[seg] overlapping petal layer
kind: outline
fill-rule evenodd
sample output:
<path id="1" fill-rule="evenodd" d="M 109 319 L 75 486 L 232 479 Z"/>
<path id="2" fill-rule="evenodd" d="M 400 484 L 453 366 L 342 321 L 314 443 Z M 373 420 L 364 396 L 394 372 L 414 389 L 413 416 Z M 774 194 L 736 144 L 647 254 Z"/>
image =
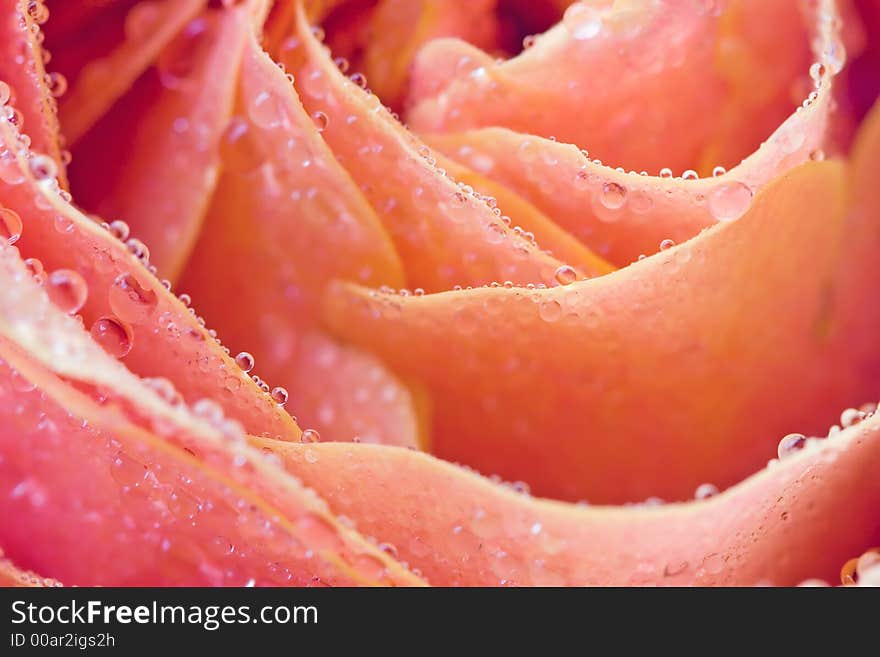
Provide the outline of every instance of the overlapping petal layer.
<path id="1" fill-rule="evenodd" d="M 635 501 L 651 496 L 682 500 L 704 480 L 726 487 L 758 467 L 778 437 L 793 430 L 824 431 L 842 407 L 879 396 L 876 336 L 880 321 L 875 308 L 864 303 L 879 275 L 874 251 L 880 247 L 880 218 L 860 186 L 877 171 L 876 155 L 880 141 L 880 112 L 876 112 L 865 131 L 849 173 L 838 163 L 806 163 L 768 185 L 741 219 L 718 225 L 689 241 L 610 275 L 549 290 L 487 288 L 408 299 L 346 287 L 329 300 L 328 318 L 339 336 L 372 349 L 404 376 L 417 378 L 429 388 L 433 401 L 433 448 L 436 454 L 510 479 L 525 479 L 541 495 L 605 502 Z"/>
<path id="2" fill-rule="evenodd" d="M 50 583 L 20 567 L 76 584 L 322 585 L 793 584 L 809 578 L 875 581 L 870 548 L 878 544 L 877 419 L 850 407 L 880 397 L 879 311 L 869 301 L 877 277 L 880 222 L 872 182 L 880 172 L 880 108 L 867 120 L 849 157 L 850 117 L 869 103 L 858 62 L 873 62 L 872 7 L 855 2 L 867 24 L 866 40 L 850 3 L 662 2 L 307 0 L 115 0 L 75 8 L 65 1 L 34 2 L 10 1 L 0 7 L 7 53 L 0 77 L 12 86 L 0 122 L 0 544 L 13 561 L 0 560 L 0 583 Z M 532 498 L 521 491 L 600 503 L 691 498 L 731 487 L 715 498 L 657 507 L 591 507 Z M 73 151 L 70 194 L 65 190 L 68 159 L 55 117 L 55 95 L 61 95 L 61 129 Z M 520 481 L 505 486 L 436 456 Z M 300 432 L 292 413 L 327 439 L 386 445 L 320 443 L 315 431 Z M 405 113 L 414 135 L 383 104 Z M 844 74 L 845 51 L 862 56 Z"/>

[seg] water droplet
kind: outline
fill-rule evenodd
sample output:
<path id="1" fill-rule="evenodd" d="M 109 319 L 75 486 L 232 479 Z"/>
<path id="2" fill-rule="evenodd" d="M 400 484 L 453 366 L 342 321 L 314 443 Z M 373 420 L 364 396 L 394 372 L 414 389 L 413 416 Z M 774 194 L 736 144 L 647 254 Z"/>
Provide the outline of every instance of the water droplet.
<path id="1" fill-rule="evenodd" d="M 706 556 L 703 561 L 702 566 L 708 574 L 716 575 L 722 572 L 725 567 L 725 562 L 722 555 L 719 553 L 713 553 Z"/>
<path id="2" fill-rule="evenodd" d="M 699 174 L 695 171 L 690 169 L 683 172 L 682 177 L 685 180 L 699 180 Z"/>
<path id="3" fill-rule="evenodd" d="M 839 38 L 833 38 L 823 49 L 821 55 L 822 62 L 827 66 L 831 73 L 836 75 L 842 71 L 846 61 L 846 50 L 844 45 Z"/>
<path id="4" fill-rule="evenodd" d="M 688 561 L 675 561 L 667 564 L 664 568 L 664 576 L 669 577 L 673 577 L 682 574 L 688 569 L 689 565 Z"/>
<path id="5" fill-rule="evenodd" d="M 88 295 L 88 287 L 86 281 L 78 272 L 67 269 L 54 270 L 48 277 L 46 290 L 51 301 L 65 313 L 72 315 L 78 312 L 84 305 Z"/>
<path id="6" fill-rule="evenodd" d="M 812 80 L 817 84 L 819 83 L 826 73 L 826 69 L 824 65 L 820 62 L 815 62 L 810 66 L 809 73 Z"/>
<path id="7" fill-rule="evenodd" d="M 93 338 L 107 353 L 116 358 L 123 358 L 131 351 L 133 344 L 133 337 L 129 328 L 115 318 L 107 316 L 99 318 L 91 327 L 90 332 Z"/>
<path id="8" fill-rule="evenodd" d="M 798 587 L 826 587 L 830 586 L 829 583 L 824 580 L 816 578 L 812 578 L 803 581 L 798 584 Z"/>
<path id="9" fill-rule="evenodd" d="M 349 78 L 353 83 L 362 89 L 366 89 L 368 84 L 366 76 L 362 73 L 356 72 Z"/>
<path id="10" fill-rule="evenodd" d="M 712 175 L 714 177 L 718 177 L 726 174 L 727 172 L 726 168 L 722 166 L 717 166 L 713 168 Z"/>
<path id="11" fill-rule="evenodd" d="M 779 442 L 777 451 L 779 459 L 782 459 L 804 448 L 806 444 L 806 439 L 805 435 L 798 433 L 792 433 L 783 437 Z"/>
<path id="12" fill-rule="evenodd" d="M 59 233 L 66 234 L 71 233 L 74 229 L 74 222 L 67 216 L 59 214 L 55 218 L 53 223 L 55 228 Z"/>
<path id="13" fill-rule="evenodd" d="M 115 455 L 111 465 L 111 475 L 114 480 L 121 485 L 129 489 L 139 487 L 146 477 L 147 471 L 147 466 L 121 451 Z"/>
<path id="14" fill-rule="evenodd" d="M 577 2 L 568 7 L 563 16 L 563 23 L 575 40 L 588 40 L 593 38 L 601 32 L 602 26 L 602 18 L 600 13 L 595 9 L 588 6 L 582 2 Z"/>
<path id="15" fill-rule="evenodd" d="M 248 352 L 241 352 L 235 356 L 235 361 L 238 366 L 243 372 L 248 373 L 254 368 L 255 362 L 254 357 Z"/>
<path id="16" fill-rule="evenodd" d="M 378 545 L 379 549 L 395 559 L 399 558 L 398 557 L 398 551 L 395 545 L 385 542 L 383 542 Z"/>
<path id="17" fill-rule="evenodd" d="M 27 258 L 24 263 L 32 277 L 40 284 L 41 284 L 45 281 L 44 268 L 41 261 L 36 258 Z"/>
<path id="18" fill-rule="evenodd" d="M 578 275 L 576 270 L 569 265 L 563 265 L 558 267 L 555 273 L 555 280 L 561 285 L 568 285 L 577 281 Z"/>
<path id="19" fill-rule="evenodd" d="M 669 179 L 673 177 L 673 173 L 671 169 L 665 167 L 660 170 L 659 175 L 660 178 Z"/>
<path id="20" fill-rule="evenodd" d="M 68 86 L 67 79 L 63 74 L 56 72 L 47 74 L 47 81 L 46 79 L 47 86 L 52 96 L 56 98 L 60 97 L 66 93 Z"/>
<path id="21" fill-rule="evenodd" d="M 671 239 L 665 239 L 661 241 L 659 247 L 660 251 L 664 251 L 668 250 L 676 245 L 675 241 Z"/>
<path id="22" fill-rule="evenodd" d="M 855 570 L 859 583 L 865 577 L 869 570 L 872 570 L 880 566 L 880 548 L 871 548 L 863 553 L 857 560 Z"/>
<path id="23" fill-rule="evenodd" d="M 739 218 L 747 211 L 753 196 L 752 190 L 742 182 L 732 182 L 721 185 L 710 193 L 708 203 L 709 211 L 719 221 L 731 221 Z"/>
<path id="24" fill-rule="evenodd" d="M 145 265 L 149 264 L 150 255 L 150 251 L 143 242 L 135 238 L 131 238 L 126 241 L 126 246 L 130 253 L 133 255 Z"/>
<path id="25" fill-rule="evenodd" d="M 57 166 L 53 159 L 48 156 L 40 154 L 36 154 L 29 159 L 30 170 L 35 179 L 40 182 L 51 180 L 57 178 Z"/>
<path id="26" fill-rule="evenodd" d="M 316 111 L 311 115 L 314 122 L 319 132 L 323 132 L 327 129 L 330 120 L 327 114 L 321 111 Z"/>
<path id="27" fill-rule="evenodd" d="M 109 304 L 115 315 L 123 321 L 128 323 L 137 324 L 147 319 L 155 309 L 158 303 L 158 298 L 156 292 L 142 286 L 135 276 L 129 273 L 123 273 L 116 278 L 109 292 Z"/>
<path id="28" fill-rule="evenodd" d="M 300 440 L 301 443 L 315 443 L 320 442 L 320 434 L 316 430 L 312 429 L 307 429 L 302 432 Z"/>
<path id="29" fill-rule="evenodd" d="M 866 414 L 858 409 L 852 408 L 847 408 L 841 413 L 840 422 L 841 427 L 845 428 L 856 425 L 865 418 Z"/>
<path id="30" fill-rule="evenodd" d="M 129 226 L 126 222 L 119 220 L 115 220 L 110 223 L 109 226 L 110 233 L 117 239 L 124 242 L 129 238 L 130 232 Z"/>
<path id="31" fill-rule="evenodd" d="M 286 389 L 282 387 L 275 387 L 271 392 L 271 396 L 274 401 L 278 404 L 282 406 L 287 403 L 289 395 Z"/>
<path id="32" fill-rule="evenodd" d="M 858 562 L 858 558 L 852 558 L 845 563 L 841 569 L 840 576 L 841 583 L 845 586 L 851 586 L 856 584 L 858 580 L 857 566 Z"/>
<path id="33" fill-rule="evenodd" d="M 0 207 L 0 240 L 5 240 L 6 244 L 11 246 L 17 242 L 21 236 L 23 229 L 23 224 L 19 215 L 14 211 L 8 208 Z"/>
<path id="34" fill-rule="evenodd" d="M 11 89 L 7 83 L 1 80 L 0 81 L 0 106 L 6 105 L 9 101 L 11 97 Z"/>
<path id="35" fill-rule="evenodd" d="M 281 98 L 272 92 L 267 90 L 263 90 L 254 97 L 249 107 L 249 115 L 252 121 L 258 126 L 265 129 L 271 129 L 285 125 L 288 121 L 288 117 Z"/>
<path id="36" fill-rule="evenodd" d="M 629 202 L 629 207 L 636 213 L 643 214 L 651 210 L 654 204 L 654 202 L 649 192 L 645 190 L 638 190 L 631 194 Z"/>
<path id="37" fill-rule="evenodd" d="M 560 303 L 554 299 L 549 299 L 540 304 L 539 312 L 540 316 L 544 321 L 552 323 L 558 320 L 562 314 L 562 308 Z"/>
<path id="38" fill-rule="evenodd" d="M 719 492 L 718 488 L 713 484 L 707 483 L 702 484 L 696 489 L 694 497 L 698 500 L 703 500 L 714 496 L 718 494 Z"/>
<path id="39" fill-rule="evenodd" d="M 603 206 L 609 209 L 620 209 L 626 202 L 627 191 L 625 187 L 615 182 L 606 182 L 603 186 L 600 199 Z"/>
<path id="40" fill-rule="evenodd" d="M 30 0 L 27 9 L 29 15 L 37 25 L 42 25 L 49 19 L 49 8 L 44 4 L 44 0 Z"/>

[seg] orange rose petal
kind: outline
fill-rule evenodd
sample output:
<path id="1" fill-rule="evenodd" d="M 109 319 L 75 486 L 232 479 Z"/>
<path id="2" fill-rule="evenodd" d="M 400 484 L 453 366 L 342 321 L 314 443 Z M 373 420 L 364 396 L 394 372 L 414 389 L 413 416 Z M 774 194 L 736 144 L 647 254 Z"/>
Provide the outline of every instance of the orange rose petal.
<path id="1" fill-rule="evenodd" d="M 496 59 L 484 51 L 469 43 L 457 38 L 437 38 L 426 43 L 413 57 L 408 96 L 409 102 L 422 101 L 436 97 L 463 73 L 470 73 L 482 67 L 490 67 L 496 64 Z"/>
<path id="2" fill-rule="evenodd" d="M 370 34 L 364 57 L 364 69 L 373 90 L 388 106 L 397 108 L 401 106 L 406 89 L 413 56 L 420 46 L 438 37 L 457 37 L 484 49 L 492 48 L 497 39 L 498 26 L 495 14 L 497 0 L 380 0 L 370 19 Z"/>
<path id="3" fill-rule="evenodd" d="M 614 271 L 614 267 L 591 251 L 573 236 L 561 228 L 532 204 L 510 189 L 459 163 L 439 154 L 435 154 L 438 164 L 456 180 L 470 186 L 482 195 L 495 199 L 497 206 L 502 208 L 511 219 L 511 223 L 535 235 L 538 243 L 561 261 L 571 264 L 590 276 L 597 276 Z"/>
<path id="4" fill-rule="evenodd" d="M 326 504 L 256 450 L 247 447 L 239 428 L 225 420 L 219 406 L 202 402 L 191 409 L 171 401 L 175 391 L 167 386 L 147 385 L 102 351 L 78 325 L 52 304 L 11 248 L 0 249 L 0 390 L 7 401 L 1 407 L 0 436 L 4 458 L 0 466 L 0 540 L 18 562 L 74 584 L 150 585 L 421 584 L 419 579 L 328 513 Z"/>
<path id="5" fill-rule="evenodd" d="M 375 4 L 376 0 L 293 0 L 295 4 L 301 4 L 309 19 L 317 23 L 322 21 L 333 11 L 337 9 L 343 8 L 347 5 L 362 6 L 369 6 Z"/>
<path id="6" fill-rule="evenodd" d="M 0 552 L 0 587 L 10 588 L 13 587 L 58 587 L 63 586 L 61 583 L 49 578 L 45 578 L 30 571 L 25 571 L 18 568 L 8 559 L 4 558 L 2 549 Z"/>
<path id="7" fill-rule="evenodd" d="M 127 366 L 140 375 L 169 378 L 190 403 L 202 398 L 212 398 L 222 403 L 227 415 L 241 422 L 249 432 L 296 439 L 300 431 L 288 413 L 258 388 L 255 382 L 240 369 L 182 302 L 175 298 L 145 267 L 135 253 L 147 259 L 149 253 L 140 241 L 130 238 L 126 244 L 113 236 L 126 237 L 127 228 L 114 224 L 112 234 L 87 218 L 64 200 L 51 178 L 37 181 L 32 172 L 38 170 L 45 174 L 45 162 L 28 153 L 18 135 L 7 122 L 0 122 L 0 149 L 9 155 L 0 162 L 0 204 L 16 213 L 23 225 L 22 238 L 16 243 L 24 257 L 37 259 L 33 266 L 43 277 L 56 270 L 72 270 L 83 279 L 73 286 L 76 291 L 86 287 L 87 296 L 80 312 L 86 324 L 109 351 L 124 357 Z M 74 313 L 82 299 L 66 299 Z"/>
<path id="8" fill-rule="evenodd" d="M 720 17 L 709 9 L 698 13 L 689 3 L 674 7 L 635 1 L 600 9 L 574 4 L 561 23 L 538 38 L 535 45 L 509 61 L 463 73 L 438 97 L 421 102 L 413 98 L 407 119 L 416 132 L 456 132 L 479 127 L 499 126 L 579 145 L 611 165 L 656 172 L 662 167 L 700 169 L 705 175 L 716 165 L 732 166 L 757 146 L 809 92 L 808 86 L 793 96 L 792 83 L 806 77 L 811 61 L 808 31 L 797 3 L 738 0 L 728 3 Z M 835 69 L 842 65 L 840 48 L 824 58 Z M 833 7 L 822 8 L 833 17 Z"/>
<path id="9" fill-rule="evenodd" d="M 450 289 L 454 284 L 479 285 L 497 281 L 555 284 L 555 271 L 563 264 L 508 227 L 485 201 L 467 193 L 431 164 L 429 148 L 421 144 L 384 110 L 378 98 L 362 90 L 356 83 L 345 78 L 306 25 L 304 17 L 299 15 L 297 31 L 298 48 L 288 48 L 281 57 L 295 73 L 297 89 L 306 109 L 312 113 L 321 112 L 328 120 L 323 136 L 340 162 L 346 167 L 384 223 L 401 257 L 409 285 L 431 291 Z"/>
<path id="10" fill-rule="evenodd" d="M 836 579 L 842 561 L 880 540 L 876 514 L 880 498 L 880 423 L 875 417 L 828 440 L 814 440 L 801 452 L 787 457 L 712 499 L 644 508 L 584 507 L 531 498 L 425 454 L 386 447 L 334 444 L 304 446 L 252 438 L 253 445 L 272 450 L 297 477 L 324 497 L 334 511 L 352 518 L 361 532 L 375 536 L 387 550 L 420 571 L 436 586 L 561 585 L 597 585 L 748 586 L 762 584 L 790 586 L 809 578 Z"/>
<path id="11" fill-rule="evenodd" d="M 636 501 L 651 496 L 680 500 L 704 480 L 725 487 L 759 466 L 780 436 L 794 430 L 824 431 L 839 408 L 877 395 L 878 361 L 876 342 L 880 310 L 864 302 L 880 273 L 875 255 L 880 242 L 876 212 L 856 208 L 847 216 L 844 203 L 847 187 L 844 168 L 836 162 L 804 164 L 766 187 L 743 218 L 717 226 L 690 241 L 607 276 L 551 290 L 484 289 L 406 299 L 345 287 L 329 299 L 327 317 L 336 334 L 355 345 L 371 348 L 399 374 L 425 384 L 434 405 L 433 451 L 444 459 L 461 461 L 509 479 L 526 479 L 540 495 L 600 502 Z M 863 137 L 863 154 L 854 167 L 855 187 L 872 188 L 861 180 L 879 169 L 864 154 L 880 148 L 880 109 Z"/>
<path id="12" fill-rule="evenodd" d="M 243 5 L 226 9 L 208 9 L 183 28 L 183 33 L 163 49 L 156 66 L 138 81 L 134 89 L 81 141 L 73 155 L 82 165 L 72 167 L 73 190 L 79 203 L 98 215 L 125 220 L 151 250 L 151 260 L 163 276 L 175 282 L 187 260 L 216 187 L 219 174 L 221 138 L 232 115 L 239 69 L 247 37 L 254 30 L 246 17 L 250 7 Z M 122 141 L 119 135 L 131 135 Z"/>
<path id="13" fill-rule="evenodd" d="M 28 0 L 1 0 L 0 7 L 3 17 L 0 27 L 0 99 L 9 91 L 12 98 L 11 102 L 18 111 L 14 119 L 19 127 L 30 137 L 32 149 L 52 157 L 58 170 L 59 184 L 66 186 L 65 168 L 58 139 L 58 121 L 56 96 L 64 93 L 67 81 L 56 73 L 48 74 L 44 64 L 44 54 L 40 39 L 40 23 L 45 21 L 45 8 L 38 4 L 30 11 Z"/>
<path id="14" fill-rule="evenodd" d="M 303 336 L 300 342 L 300 353 L 294 368 L 285 374 L 290 397 L 288 407 L 295 413 L 299 423 L 318 432 L 318 436 L 304 433 L 304 440 L 313 440 L 372 443 L 422 449 L 427 443 L 426 421 L 420 405 L 421 399 L 388 370 L 384 363 L 373 355 L 352 347 L 341 345 L 322 332 L 313 332 Z"/>
<path id="15" fill-rule="evenodd" d="M 847 74 L 851 84 L 848 90 L 849 101 L 855 108 L 856 116 L 861 117 L 864 112 L 868 111 L 880 92 L 880 5 L 873 0 L 856 0 L 855 4 L 865 28 L 865 48 L 858 58 L 847 69 Z"/>
<path id="16" fill-rule="evenodd" d="M 134 5 L 124 17 L 117 30 L 124 29 L 121 39 L 107 54 L 80 67 L 70 67 L 78 71 L 78 75 L 71 80 L 72 86 L 61 103 L 61 116 L 65 135 L 71 144 L 76 143 L 155 61 L 161 52 L 205 6 L 207 0 L 165 0 L 160 2 L 141 2 Z M 107 35 L 103 29 L 100 34 Z"/>
<path id="17" fill-rule="evenodd" d="M 755 191 L 795 165 L 808 160 L 822 158 L 833 103 L 831 75 L 827 73 L 818 82 L 813 100 L 786 119 L 757 151 L 728 172 L 719 169 L 714 177 L 689 180 L 639 175 L 606 166 L 571 145 L 518 133 L 502 128 L 488 128 L 455 134 L 426 136 L 427 143 L 491 179 L 513 190 L 532 203 L 564 229 L 616 265 L 621 266 L 631 263 L 640 255 L 654 253 L 663 240 L 683 241 L 719 221 L 730 221 L 745 212 Z"/>
<path id="18" fill-rule="evenodd" d="M 377 379 L 368 378 L 383 369 L 372 357 L 336 347 L 326 338 L 314 337 L 332 354 L 335 364 L 331 372 L 322 372 L 333 383 L 317 386 L 308 373 L 317 373 L 314 355 L 302 339 L 315 328 L 320 298 L 326 283 L 335 278 L 398 288 L 405 284 L 401 264 L 381 223 L 346 171 L 338 163 L 318 132 L 322 118 L 308 116 L 288 79 L 251 38 L 242 65 L 237 114 L 223 139 L 223 174 L 181 286 L 199 302 L 199 308 L 231 345 L 245 347 L 255 356 L 261 377 L 286 388 L 290 396 L 287 405 L 305 425 L 318 429 L 324 439 L 349 440 L 365 432 L 393 443 L 416 444 L 415 422 L 407 391 L 384 371 Z M 388 387 L 393 390 L 394 413 L 380 417 L 381 405 L 359 418 L 365 405 L 356 398 L 373 387 L 372 400 Z M 323 406 L 335 409 L 332 414 L 318 412 Z"/>
<path id="19" fill-rule="evenodd" d="M 276 0 L 271 7 L 263 27 L 261 46 L 268 53 L 274 57 L 284 40 L 291 32 L 295 16 L 297 0 Z"/>

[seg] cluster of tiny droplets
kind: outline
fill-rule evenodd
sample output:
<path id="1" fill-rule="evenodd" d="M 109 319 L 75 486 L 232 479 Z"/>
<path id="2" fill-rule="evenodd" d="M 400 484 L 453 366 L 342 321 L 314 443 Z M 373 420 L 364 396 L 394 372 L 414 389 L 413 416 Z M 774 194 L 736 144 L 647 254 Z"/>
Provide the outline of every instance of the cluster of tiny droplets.
<path id="1" fill-rule="evenodd" d="M 50 156 L 30 151 L 30 138 L 22 132 L 24 125 L 23 114 L 12 105 L 15 91 L 5 82 L 0 80 L 0 118 L 12 126 L 18 142 L 16 152 L 5 152 L 4 157 L 15 168 L 17 155 L 26 158 L 33 179 L 70 204 L 73 198 L 58 183 L 58 166 Z M 26 265 L 36 281 L 45 287 L 50 299 L 60 308 L 83 323 L 82 316 L 77 314 L 82 308 L 88 296 L 88 286 L 82 275 L 70 268 L 46 272 L 38 258 L 26 258 Z M 135 341 L 130 323 L 124 320 L 125 310 L 101 317 L 92 324 L 90 332 L 95 341 L 114 357 L 123 359 L 131 350 Z M 139 317 L 144 308 L 156 304 L 154 294 L 147 292 L 133 275 L 123 274 L 118 277 L 110 291 L 112 309 L 129 307 L 133 319 Z M 105 230 L 124 245 L 152 276 L 157 277 L 157 268 L 151 264 L 149 248 L 140 240 L 131 236 L 129 226 L 123 220 L 105 221 L 91 217 Z M 13 209 L 0 206 L 0 238 L 10 247 L 19 240 L 23 231 L 23 221 Z M 32 21 L 31 28 L 38 43 L 42 43 L 43 35 L 39 28 L 48 18 L 48 10 L 40 0 L 32 0 L 27 7 Z M 45 82 L 51 93 L 52 119 L 57 122 L 57 100 L 67 89 L 66 79 L 58 73 L 46 74 Z M 269 395 L 275 404 L 284 408 L 289 395 L 281 385 L 273 388 L 254 375 L 253 380 L 261 391 Z M 59 213 L 55 221 L 55 229 L 62 233 L 74 231 L 74 222 Z M 179 298 L 202 328 L 206 328 L 204 319 L 196 314 L 189 295 L 182 294 Z M 8 172 L 2 179 L 11 184 L 25 182 L 23 177 Z M 221 344 L 214 329 L 205 330 L 229 356 L 229 349 Z M 70 162 L 69 150 L 60 154 L 65 165 Z M 159 282 L 169 292 L 172 288 L 170 281 L 164 279 Z M 306 430 L 307 441 L 319 435 L 313 430 Z M 48 63 L 49 52 L 42 48 L 44 63 Z M 27 23 L 22 16 L 23 28 L 28 30 Z"/>

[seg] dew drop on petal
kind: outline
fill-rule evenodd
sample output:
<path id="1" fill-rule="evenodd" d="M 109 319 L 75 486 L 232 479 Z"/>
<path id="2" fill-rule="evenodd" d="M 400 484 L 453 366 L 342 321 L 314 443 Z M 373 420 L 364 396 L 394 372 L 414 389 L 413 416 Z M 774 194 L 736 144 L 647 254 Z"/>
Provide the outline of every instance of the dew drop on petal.
<path id="1" fill-rule="evenodd" d="M 133 338 L 129 328 L 115 318 L 110 316 L 100 318 L 92 325 L 90 332 L 93 338 L 107 353 L 116 358 L 123 358 L 131 351 L 133 344 Z"/>
<path id="2" fill-rule="evenodd" d="M 235 361 L 238 366 L 243 372 L 247 373 L 251 371 L 255 364 L 254 357 L 248 352 L 240 352 L 235 357 Z"/>
<path id="3" fill-rule="evenodd" d="M 117 239 L 124 242 L 130 237 L 130 230 L 128 224 L 121 220 L 115 220 L 110 223 L 109 226 L 110 233 Z"/>
<path id="4" fill-rule="evenodd" d="M 330 120 L 327 114 L 321 111 L 315 111 L 311 116 L 319 132 L 323 132 L 327 129 Z"/>
<path id="5" fill-rule="evenodd" d="M 855 425 L 862 421 L 866 416 L 866 414 L 858 409 L 852 408 L 847 408 L 841 413 L 840 424 L 842 428 L 847 428 Z"/>
<path id="6" fill-rule="evenodd" d="M 45 280 L 43 264 L 38 258 L 27 258 L 24 262 L 29 272 L 38 283 L 42 284 Z"/>
<path id="7" fill-rule="evenodd" d="M 88 295 L 88 287 L 86 281 L 78 272 L 67 269 L 60 269 L 52 272 L 47 279 L 46 289 L 50 299 L 53 303 L 66 313 L 72 315 L 78 312 L 84 305 Z"/>
<path id="8" fill-rule="evenodd" d="M 671 239 L 665 239 L 661 241 L 659 247 L 660 251 L 665 251 L 675 246 L 675 241 Z"/>
<path id="9" fill-rule="evenodd" d="M 158 303 L 158 298 L 155 291 L 143 287 L 134 275 L 129 273 L 124 273 L 117 276 L 109 292 L 109 304 L 115 315 L 123 321 L 136 324 L 143 321 L 149 317 L 155 309 Z"/>
<path id="10" fill-rule="evenodd" d="M 556 299 L 549 299 L 540 304 L 539 311 L 540 317 L 545 321 L 549 323 L 555 322 L 560 319 L 562 312 L 561 304 Z"/>
<path id="11" fill-rule="evenodd" d="M 563 265 L 558 267 L 555 273 L 555 280 L 561 285 L 567 285 L 576 282 L 578 277 L 577 272 L 571 265 Z"/>
<path id="12" fill-rule="evenodd" d="M 56 98 L 63 96 L 66 92 L 68 87 L 68 83 L 66 78 L 63 74 L 56 72 L 52 72 L 47 75 L 47 86 L 52 96 Z"/>
<path id="13" fill-rule="evenodd" d="M 707 499 L 714 496 L 718 494 L 719 492 L 718 488 L 713 484 L 709 483 L 702 484 L 696 489 L 694 497 L 698 500 L 702 500 Z"/>
<path id="14" fill-rule="evenodd" d="M 0 207 L 0 240 L 5 240 L 6 245 L 12 245 L 18 241 L 22 233 L 23 225 L 21 218 L 16 212 L 8 208 Z"/>
<path id="15" fill-rule="evenodd" d="M 260 92 L 254 97 L 249 106 L 248 113 L 252 121 L 258 126 L 265 129 L 271 129 L 276 128 L 285 124 L 288 118 L 284 107 L 280 98 L 275 94 L 267 90 Z"/>
<path id="16" fill-rule="evenodd" d="M 625 204 L 626 200 L 627 192 L 626 188 L 619 184 L 614 182 L 606 182 L 603 186 L 600 199 L 603 206 L 609 209 L 619 209 Z"/>
<path id="17" fill-rule="evenodd" d="M 804 434 L 796 433 L 792 433 L 783 437 L 779 442 L 777 451 L 779 459 L 782 459 L 804 448 L 806 444 L 806 437 Z"/>
<path id="18" fill-rule="evenodd" d="M 278 404 L 282 406 L 288 401 L 288 393 L 286 389 L 282 387 L 275 387 L 270 393 L 273 400 Z"/>
<path id="19" fill-rule="evenodd" d="M 748 186 L 741 182 L 732 182 L 721 185 L 710 193 L 708 203 L 710 213 L 719 221 L 731 221 L 739 218 L 746 212 L 752 200 L 753 192 Z"/>
<path id="20" fill-rule="evenodd" d="M 569 6 L 563 17 L 563 23 L 575 40 L 588 40 L 597 36 L 602 31 L 602 18 L 600 13 L 595 9 L 587 5 L 583 2 L 576 2 Z"/>
<path id="21" fill-rule="evenodd" d="M 300 439 L 300 443 L 315 443 L 320 442 L 320 434 L 316 430 L 312 429 L 307 429 L 302 432 Z"/>
<path id="22" fill-rule="evenodd" d="M 45 155 L 35 154 L 29 161 L 30 170 L 35 179 L 40 182 L 55 179 L 58 173 L 56 162 L 50 157 Z"/>

